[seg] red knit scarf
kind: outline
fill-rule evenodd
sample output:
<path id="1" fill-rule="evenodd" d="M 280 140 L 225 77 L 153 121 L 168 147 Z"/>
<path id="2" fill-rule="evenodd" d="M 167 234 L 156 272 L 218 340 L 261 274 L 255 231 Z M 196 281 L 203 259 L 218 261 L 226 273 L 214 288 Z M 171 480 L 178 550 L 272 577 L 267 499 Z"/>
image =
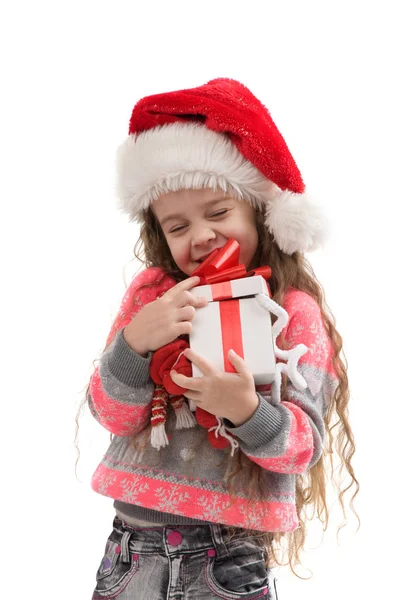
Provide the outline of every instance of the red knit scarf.
<path id="1" fill-rule="evenodd" d="M 152 402 L 152 412 L 151 421 L 152 433 L 151 438 L 152 444 L 159 449 L 169 443 L 165 431 L 165 423 L 167 415 L 167 404 L 170 403 L 175 412 L 177 429 L 195 426 L 197 423 L 208 430 L 207 436 L 211 445 L 216 448 L 226 448 L 230 443 L 229 439 L 223 435 L 219 435 L 218 428 L 219 422 L 215 416 L 196 406 L 196 421 L 183 395 L 186 390 L 175 384 L 170 377 L 170 371 L 174 370 L 187 376 L 192 376 L 192 366 L 183 353 L 190 345 L 180 338 L 155 351 L 152 357 L 150 368 L 150 375 L 155 384 L 155 389 Z M 234 438 L 231 434 L 227 436 Z"/>

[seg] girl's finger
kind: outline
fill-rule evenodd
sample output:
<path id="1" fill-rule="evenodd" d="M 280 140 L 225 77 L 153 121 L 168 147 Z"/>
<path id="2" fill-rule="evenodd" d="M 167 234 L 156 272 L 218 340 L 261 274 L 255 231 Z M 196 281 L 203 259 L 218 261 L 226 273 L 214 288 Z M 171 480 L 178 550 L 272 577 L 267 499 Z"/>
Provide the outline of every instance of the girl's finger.
<path id="1" fill-rule="evenodd" d="M 184 392 L 184 396 L 188 399 L 193 401 L 198 406 L 202 405 L 201 404 L 201 399 L 200 401 L 201 395 L 199 392 L 191 390 L 187 390 Z"/>
<path id="2" fill-rule="evenodd" d="M 192 321 L 195 315 L 195 308 L 192 306 L 186 306 L 184 307 L 179 309 L 178 314 L 179 320 L 182 321 Z"/>
<path id="3" fill-rule="evenodd" d="M 194 377 L 188 377 L 182 374 L 181 374 L 174 370 L 170 371 L 170 376 L 174 383 L 176 383 L 178 386 L 187 390 L 200 391 L 203 385 L 202 378 Z"/>
<path id="4" fill-rule="evenodd" d="M 165 293 L 162 298 L 166 297 L 170 299 L 174 299 L 177 296 L 182 292 L 186 290 L 189 290 L 194 287 L 198 285 L 200 281 L 200 277 L 194 276 L 196 277 L 191 277 L 184 280 L 178 283 L 167 291 Z"/>
<path id="5" fill-rule="evenodd" d="M 207 300 L 201 297 L 197 297 L 188 290 L 184 290 L 178 294 L 174 299 L 175 305 L 179 308 L 187 306 L 192 306 L 196 308 L 202 307 L 207 304 Z"/>
<path id="6" fill-rule="evenodd" d="M 205 375 L 211 375 L 214 371 L 214 367 L 202 356 L 193 351 L 191 348 L 188 348 L 184 351 L 184 355 Z"/>
<path id="7" fill-rule="evenodd" d="M 228 352 L 228 358 L 238 373 L 247 375 L 250 372 L 243 358 L 242 358 L 232 349 L 231 348 Z"/>

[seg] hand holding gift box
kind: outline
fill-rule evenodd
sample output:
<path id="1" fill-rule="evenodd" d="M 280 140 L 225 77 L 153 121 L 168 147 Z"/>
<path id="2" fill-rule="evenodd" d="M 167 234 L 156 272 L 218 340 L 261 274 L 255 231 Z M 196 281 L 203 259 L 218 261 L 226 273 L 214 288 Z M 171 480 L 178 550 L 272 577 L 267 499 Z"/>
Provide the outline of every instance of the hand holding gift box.
<path id="1" fill-rule="evenodd" d="M 191 290 L 195 295 L 207 297 L 208 306 L 196 309 L 190 341 L 191 349 L 206 359 L 203 363 L 225 372 L 236 372 L 228 357 L 228 351 L 232 348 L 244 361 L 244 365 L 252 375 L 255 383 L 272 383 L 271 400 L 274 404 L 280 401 L 281 372 L 287 373 L 295 388 L 303 390 L 308 385 L 297 369 L 298 359 L 308 351 L 303 343 L 287 351 L 277 348 L 276 339 L 289 320 L 287 312 L 270 298 L 271 293 L 267 281 L 271 275 L 270 267 L 264 266 L 247 273 L 244 265 L 239 265 L 239 244 L 231 238 L 222 249 L 214 251 L 198 268 L 194 274 L 199 276 L 203 284 Z M 203 375 L 194 361 L 187 362 L 184 350 L 188 344 L 182 340 L 176 340 L 154 353 L 150 370 L 151 376 L 156 385 L 152 409 L 152 421 L 151 443 L 157 450 L 169 443 L 164 429 L 168 400 L 176 413 L 176 429 L 194 426 L 195 421 L 183 400 L 183 394 L 190 390 L 190 375 L 197 377 Z M 208 429 L 208 440 L 214 447 L 223 448 L 231 444 L 231 456 L 238 445 L 234 436 L 227 432 L 221 418 L 207 412 L 189 400 L 191 410 L 196 410 L 197 423 Z M 186 389 L 176 384 L 172 371 L 186 383 Z M 270 314 L 278 316 L 276 322 L 272 326 Z M 275 363 L 278 358 L 286 362 Z"/>
<path id="2" fill-rule="evenodd" d="M 306 388 L 306 382 L 297 370 L 297 363 L 301 356 L 307 352 L 307 347 L 302 344 L 288 351 L 280 350 L 276 344 L 277 337 L 289 320 L 287 312 L 270 298 L 270 291 L 267 281 L 271 276 L 271 268 L 266 266 L 247 272 L 244 265 L 239 265 L 239 244 L 231 238 L 223 248 L 215 250 L 192 274 L 199 276 L 203 284 L 191 290 L 192 294 L 208 298 L 207 306 L 197 309 L 192 324 L 192 332 L 190 336 L 190 346 L 194 351 L 203 356 L 217 368 L 229 372 L 235 371 L 228 358 L 228 350 L 232 349 L 243 358 L 254 379 L 256 384 L 272 384 L 271 398 L 274 403 L 280 402 L 281 373 L 286 372 L 295 387 L 302 390 Z M 200 376 L 202 372 L 193 364 L 193 376 Z M 272 327 L 270 313 L 277 315 L 277 320 Z M 276 364 L 276 357 L 288 363 L 280 363 Z"/>
<path id="3" fill-rule="evenodd" d="M 173 407 L 176 419 L 175 429 L 189 428 L 198 424 L 207 429 L 207 437 L 210 444 L 215 448 L 222 449 L 231 445 L 232 455 L 238 444 L 233 435 L 229 435 L 224 429 L 220 431 L 220 419 L 200 407 L 196 407 L 195 420 L 185 401 L 184 395 L 188 390 L 177 385 L 171 376 L 171 371 L 179 375 L 192 376 L 192 363 L 185 357 L 185 352 L 189 347 L 185 340 L 177 339 L 154 352 L 150 367 L 150 375 L 155 384 L 155 389 L 152 403 L 151 420 L 151 444 L 158 450 L 169 443 L 165 428 L 168 402 Z"/>

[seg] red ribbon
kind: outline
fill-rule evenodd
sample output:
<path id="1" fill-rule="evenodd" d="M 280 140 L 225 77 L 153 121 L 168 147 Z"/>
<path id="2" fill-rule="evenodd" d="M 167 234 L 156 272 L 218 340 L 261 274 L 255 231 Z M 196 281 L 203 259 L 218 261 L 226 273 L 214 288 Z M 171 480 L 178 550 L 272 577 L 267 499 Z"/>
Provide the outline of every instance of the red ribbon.
<path id="1" fill-rule="evenodd" d="M 232 238 L 227 241 L 223 248 L 215 249 L 195 270 L 191 276 L 200 276 L 200 285 L 207 284 L 212 285 L 212 296 L 214 301 L 225 300 L 220 305 L 220 314 L 225 372 L 236 372 L 228 358 L 227 352 L 231 348 L 244 359 L 239 304 L 239 300 L 233 299 L 230 281 L 256 275 L 262 276 L 266 282 L 269 294 L 271 296 L 270 288 L 267 280 L 271 277 L 272 272 L 270 266 L 263 266 L 247 272 L 245 265 L 239 264 L 240 244 Z"/>
<path id="2" fill-rule="evenodd" d="M 220 283 L 256 275 L 262 276 L 266 280 L 269 293 L 270 293 L 268 282 L 272 274 L 270 266 L 263 266 L 247 272 L 245 265 L 239 263 L 240 244 L 232 238 L 227 241 L 223 248 L 215 249 L 195 270 L 191 276 L 200 276 L 200 285 Z"/>
<path id="3" fill-rule="evenodd" d="M 230 361 L 228 357 L 228 351 L 231 349 L 235 351 L 241 358 L 244 358 L 242 331 L 240 312 L 240 303 L 239 299 L 230 299 L 219 303 L 221 330 L 224 364 L 224 370 L 227 372 L 235 372 L 235 369 Z"/>

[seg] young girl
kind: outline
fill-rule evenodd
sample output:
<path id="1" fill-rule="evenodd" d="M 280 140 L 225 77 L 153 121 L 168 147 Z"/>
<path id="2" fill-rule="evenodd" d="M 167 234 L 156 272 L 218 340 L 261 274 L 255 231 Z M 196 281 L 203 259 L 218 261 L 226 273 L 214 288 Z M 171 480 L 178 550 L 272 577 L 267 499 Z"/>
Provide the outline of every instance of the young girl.
<path id="1" fill-rule="evenodd" d="M 287 540 L 290 565 L 296 564 L 305 538 L 305 508 L 310 505 L 327 526 L 324 456 L 333 451 L 332 423 L 337 431 L 335 446 L 354 486 L 357 482 L 350 462 L 355 448 L 346 410 L 349 396 L 345 366 L 341 358 L 342 341 L 323 298 L 323 292 L 303 254 L 318 247 L 324 238 L 324 221 L 319 208 L 304 196 L 304 185 L 297 166 L 267 109 L 239 82 L 219 78 L 197 88 L 147 97 L 138 102 L 132 113 L 128 137 L 118 151 L 118 193 L 123 210 L 141 223 L 140 242 L 146 268 L 135 278 L 127 290 L 99 362 L 91 378 L 86 397 L 93 415 L 114 437 L 92 479 L 93 490 L 113 498 L 116 514 L 99 569 L 93 599 L 114 598 L 121 600 L 277 598 L 271 567 L 283 540 Z M 232 352 L 227 355 L 236 372 L 223 372 L 189 348 L 183 355 L 203 373 L 202 378 L 170 368 L 170 380 L 185 391 L 184 398 L 162 415 L 167 436 L 163 444 L 153 447 L 151 434 L 159 416 L 157 389 L 149 371 L 158 350 L 191 334 L 193 317 L 208 301 L 191 293 L 200 280 L 192 274 L 215 249 L 222 248 L 231 237 L 240 244 L 239 262 L 248 270 L 268 264 L 273 269 L 269 284 L 273 300 L 287 311 L 290 320 L 276 340 L 280 348 L 291 349 L 305 343 L 306 348 L 296 367 L 306 383 L 301 390 L 283 373 L 279 403 L 271 399 L 270 386 L 257 386 L 243 358 Z M 223 436 L 195 417 L 199 408 L 222 425 Z M 184 409 L 185 425 L 179 423 L 178 411 Z"/>

